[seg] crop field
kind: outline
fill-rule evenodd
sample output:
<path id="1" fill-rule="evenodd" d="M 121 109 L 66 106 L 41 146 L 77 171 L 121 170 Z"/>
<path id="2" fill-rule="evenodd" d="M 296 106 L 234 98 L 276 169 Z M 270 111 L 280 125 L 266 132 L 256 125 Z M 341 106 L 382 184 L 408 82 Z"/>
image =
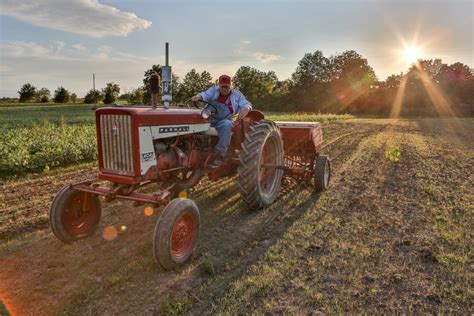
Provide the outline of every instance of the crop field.
<path id="1" fill-rule="evenodd" d="M 197 252 L 189 263 L 174 271 L 165 271 L 158 267 L 152 255 L 152 235 L 160 209 L 150 216 L 144 215 L 144 207 L 134 207 L 128 202 L 103 203 L 103 213 L 98 232 L 90 238 L 70 244 L 63 244 L 54 237 L 48 226 L 47 211 L 56 192 L 64 185 L 95 177 L 97 171 L 94 157 L 83 158 L 81 163 L 62 162 L 48 171 L 0 180 L 0 299 L 10 313 L 47 315 L 56 313 L 65 315 L 126 314 L 252 314 L 275 313 L 281 314 L 338 313 L 439 313 L 472 314 L 474 297 L 472 288 L 474 265 L 473 259 L 474 195 L 474 119 L 414 119 L 410 120 L 360 119 L 350 117 L 277 114 L 272 113 L 269 117 L 275 120 L 324 120 L 324 153 L 331 157 L 333 175 L 329 190 L 319 194 L 302 184 L 286 179 L 276 203 L 262 210 L 249 211 L 243 208 L 235 177 L 212 182 L 205 178 L 188 195 L 200 208 L 202 225 Z M 52 111 L 47 122 L 60 133 L 62 128 L 94 129 L 91 110 L 86 107 L 70 117 L 66 111 Z M 1 132 L 31 128 L 26 117 L 16 120 L 17 127 L 1 128 Z M 104 240 L 103 231 L 114 226 L 119 234 L 112 240 Z M 2 114 L 18 109 L 0 108 L 0 120 L 8 121 Z M 43 118 L 38 111 L 37 126 L 45 129 Z M 94 131 L 87 138 L 95 147 Z"/>

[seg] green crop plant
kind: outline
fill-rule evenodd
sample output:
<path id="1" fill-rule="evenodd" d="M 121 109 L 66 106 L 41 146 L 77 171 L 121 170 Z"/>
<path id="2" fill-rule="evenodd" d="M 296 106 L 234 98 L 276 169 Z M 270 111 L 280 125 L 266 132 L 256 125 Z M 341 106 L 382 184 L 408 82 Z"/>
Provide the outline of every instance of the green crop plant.
<path id="1" fill-rule="evenodd" d="M 390 145 L 386 147 L 385 153 L 385 157 L 390 161 L 394 162 L 398 162 L 399 161 L 401 156 L 401 152 L 399 146 L 395 145 Z"/>
<path id="2" fill-rule="evenodd" d="M 51 168 L 78 162 L 95 160 L 97 156 L 95 126 L 91 125 L 77 125 L 69 126 L 63 121 L 60 125 L 52 124 L 45 120 L 42 125 L 31 124 L 31 127 L 20 127 L 13 129 L 6 129 L 2 131 L 0 145 L 0 177 L 5 177 L 24 174 L 28 172 L 36 172 L 47 171 Z"/>

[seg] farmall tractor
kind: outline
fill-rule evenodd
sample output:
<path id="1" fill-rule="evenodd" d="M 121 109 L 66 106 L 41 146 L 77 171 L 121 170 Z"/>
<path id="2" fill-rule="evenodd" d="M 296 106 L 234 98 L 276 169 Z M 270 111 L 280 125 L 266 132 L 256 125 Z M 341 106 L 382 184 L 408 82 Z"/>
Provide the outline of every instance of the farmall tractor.
<path id="1" fill-rule="evenodd" d="M 316 191 L 327 190 L 330 178 L 330 162 L 328 157 L 320 154 L 323 139 L 321 125 L 317 123 L 293 122 L 274 122 L 266 119 L 261 112 L 252 110 L 242 119 L 234 119 L 233 134 L 226 161 L 221 167 L 212 170 L 209 166 L 214 158 L 213 149 L 218 139 L 217 131 L 210 126 L 214 104 L 203 104 L 202 108 L 189 108 L 170 107 L 171 97 L 171 68 L 168 64 L 168 44 L 166 44 L 166 62 L 162 69 L 162 105 L 157 107 L 158 75 L 151 75 L 150 80 L 153 106 L 125 107 L 116 106 L 101 108 L 95 111 L 99 168 L 98 180 L 107 181 L 111 184 L 106 187 L 95 179 L 65 186 L 56 195 L 49 210 L 49 219 L 53 233 L 62 241 L 67 243 L 92 235 L 97 229 L 101 215 L 101 206 L 99 196 L 104 196 L 106 203 L 116 199 L 131 200 L 134 206 L 147 205 L 157 209 L 163 207 L 155 228 L 153 239 L 153 253 L 158 263 L 165 269 L 169 270 L 187 261 L 195 250 L 200 228 L 200 215 L 198 207 L 191 199 L 176 196 L 181 192 L 198 184 L 202 177 L 206 176 L 212 181 L 238 174 L 238 185 L 244 205 L 252 211 L 270 205 L 277 199 L 283 176 L 292 177 L 313 186 Z M 154 193 L 148 194 L 137 192 L 142 187 L 154 184 L 159 186 Z"/>

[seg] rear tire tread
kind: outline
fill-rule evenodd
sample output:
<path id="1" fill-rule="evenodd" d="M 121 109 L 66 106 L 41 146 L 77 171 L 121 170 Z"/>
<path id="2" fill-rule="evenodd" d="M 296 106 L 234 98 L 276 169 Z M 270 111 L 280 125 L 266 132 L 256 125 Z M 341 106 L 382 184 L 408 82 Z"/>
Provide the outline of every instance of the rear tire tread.
<path id="1" fill-rule="evenodd" d="M 280 185 L 276 187 L 273 201 L 263 201 L 259 188 L 258 181 L 258 165 L 263 145 L 269 135 L 273 134 L 273 138 L 277 133 L 278 145 L 280 152 L 280 161 L 283 162 L 283 144 L 279 130 L 274 122 L 266 120 L 262 120 L 250 126 L 249 131 L 246 135 L 241 147 L 240 162 L 238 169 L 239 177 L 238 183 L 243 201 L 249 209 L 261 208 L 270 204 L 276 199 Z M 277 177 L 281 183 L 282 172 L 278 171 Z"/>

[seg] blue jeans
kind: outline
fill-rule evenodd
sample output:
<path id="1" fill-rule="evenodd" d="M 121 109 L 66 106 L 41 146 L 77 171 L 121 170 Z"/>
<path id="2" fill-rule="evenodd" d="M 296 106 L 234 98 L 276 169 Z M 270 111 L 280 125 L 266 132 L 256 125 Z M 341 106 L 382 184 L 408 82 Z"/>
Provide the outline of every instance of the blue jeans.
<path id="1" fill-rule="evenodd" d="M 217 144 L 215 147 L 214 152 L 222 157 L 226 157 L 228 147 L 230 143 L 232 134 L 232 125 L 233 125 L 231 121 L 227 119 L 224 119 L 219 121 L 211 123 L 211 126 L 216 128 L 216 129 L 218 133 L 218 137 L 219 139 Z"/>

